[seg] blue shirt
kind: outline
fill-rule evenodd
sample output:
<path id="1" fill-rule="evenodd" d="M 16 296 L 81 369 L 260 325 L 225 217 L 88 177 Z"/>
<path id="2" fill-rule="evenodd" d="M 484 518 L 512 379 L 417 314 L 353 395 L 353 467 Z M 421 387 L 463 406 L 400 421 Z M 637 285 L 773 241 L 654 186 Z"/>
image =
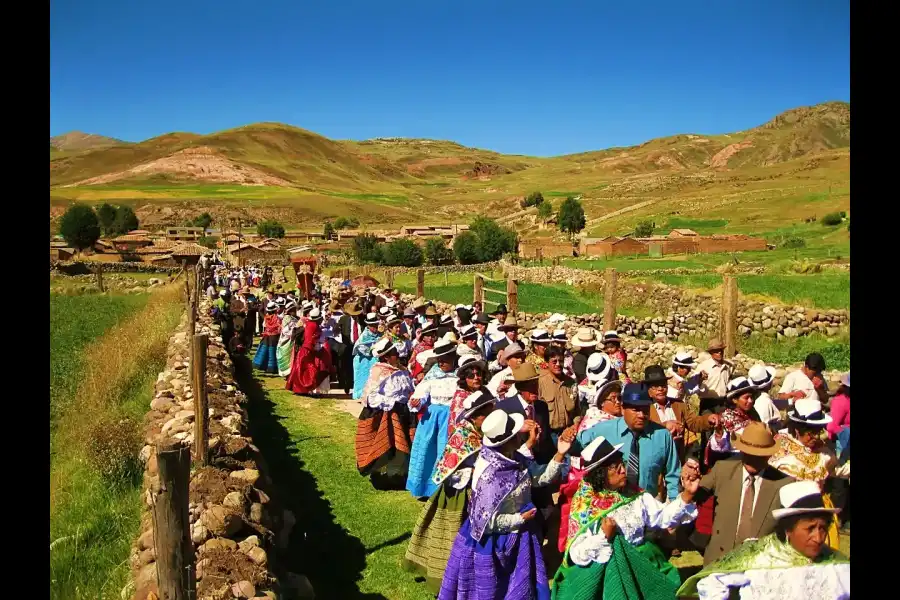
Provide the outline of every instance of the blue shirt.
<path id="1" fill-rule="evenodd" d="M 681 466 L 673 439 L 666 428 L 648 420 L 638 440 L 639 450 L 639 477 L 638 486 L 655 497 L 658 492 L 658 484 L 660 472 L 664 476 L 669 500 L 678 496 L 679 492 Z M 603 436 L 613 445 L 624 444 L 620 451 L 627 466 L 634 434 L 627 426 L 623 417 L 599 423 L 578 434 L 576 439 L 579 451 L 596 438 Z"/>

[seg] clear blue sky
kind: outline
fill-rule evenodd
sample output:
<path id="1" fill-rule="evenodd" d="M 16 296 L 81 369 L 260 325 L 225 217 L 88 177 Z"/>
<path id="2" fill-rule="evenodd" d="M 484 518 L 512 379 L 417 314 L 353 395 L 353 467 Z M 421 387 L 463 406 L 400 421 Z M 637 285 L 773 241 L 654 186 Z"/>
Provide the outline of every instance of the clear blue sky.
<path id="1" fill-rule="evenodd" d="M 281 121 L 340 140 L 395 136 L 446 139 L 503 152 L 545 156 L 630 145 L 673 133 L 721 133 L 751 128 L 790 108 L 832 100 L 849 100 L 849 0 L 649 0 L 645 1 L 419 0 L 154 0 L 55 0 L 51 3 L 50 136 L 77 129 L 137 142 L 170 131 L 212 132 L 260 121 Z"/>

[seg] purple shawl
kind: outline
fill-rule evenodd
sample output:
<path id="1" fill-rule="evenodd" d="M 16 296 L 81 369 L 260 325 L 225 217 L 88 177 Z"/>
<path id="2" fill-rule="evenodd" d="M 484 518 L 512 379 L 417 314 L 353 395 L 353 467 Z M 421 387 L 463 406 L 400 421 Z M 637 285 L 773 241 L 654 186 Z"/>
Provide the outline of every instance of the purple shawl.
<path id="1" fill-rule="evenodd" d="M 471 531 L 473 539 L 480 542 L 490 520 L 497 511 L 501 503 L 516 487 L 525 478 L 529 476 L 528 471 L 522 463 L 509 459 L 494 449 L 484 446 L 481 451 L 481 457 L 489 463 L 479 478 L 477 488 L 473 491 L 469 513 L 469 518 L 471 522 Z"/>

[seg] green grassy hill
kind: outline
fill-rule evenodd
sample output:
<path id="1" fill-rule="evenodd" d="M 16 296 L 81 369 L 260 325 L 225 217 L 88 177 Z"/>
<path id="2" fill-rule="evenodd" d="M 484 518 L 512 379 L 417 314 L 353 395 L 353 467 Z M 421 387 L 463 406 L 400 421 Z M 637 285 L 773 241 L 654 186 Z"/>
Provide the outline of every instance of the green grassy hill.
<path id="1" fill-rule="evenodd" d="M 180 212 L 224 208 L 246 211 L 250 217 L 281 219 L 290 224 L 320 224 L 324 218 L 354 214 L 370 225 L 407 221 L 464 219 L 479 211 L 496 217 L 518 211 L 518 198 L 538 189 L 550 200 L 577 193 L 583 198 L 591 232 L 599 234 L 629 227 L 638 216 L 715 218 L 724 213 L 733 224 L 735 207 L 747 213 L 742 223 L 752 230 L 755 220 L 774 214 L 790 218 L 836 205 L 849 208 L 849 103 L 832 102 L 788 111 L 758 127 L 737 133 L 714 135 L 686 134 L 651 140 L 637 146 L 547 158 L 503 154 L 440 140 L 387 138 L 359 141 L 332 140 L 299 128 L 276 123 L 260 123 L 207 135 L 172 133 L 138 143 L 69 150 L 51 144 L 51 209 L 73 201 L 134 203 L 137 207 L 165 204 Z M 610 220 L 604 215 L 649 201 L 651 205 Z"/>

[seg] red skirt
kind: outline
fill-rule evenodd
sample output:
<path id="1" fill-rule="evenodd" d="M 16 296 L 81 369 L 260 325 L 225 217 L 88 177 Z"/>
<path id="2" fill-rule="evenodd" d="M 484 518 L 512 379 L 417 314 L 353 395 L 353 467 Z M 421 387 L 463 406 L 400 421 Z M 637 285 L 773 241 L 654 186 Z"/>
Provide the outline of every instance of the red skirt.
<path id="1" fill-rule="evenodd" d="M 291 372 L 287 379 L 285 388 L 297 394 L 307 394 L 315 391 L 334 372 L 329 348 L 313 351 L 301 347 L 295 354 L 292 364 Z"/>

